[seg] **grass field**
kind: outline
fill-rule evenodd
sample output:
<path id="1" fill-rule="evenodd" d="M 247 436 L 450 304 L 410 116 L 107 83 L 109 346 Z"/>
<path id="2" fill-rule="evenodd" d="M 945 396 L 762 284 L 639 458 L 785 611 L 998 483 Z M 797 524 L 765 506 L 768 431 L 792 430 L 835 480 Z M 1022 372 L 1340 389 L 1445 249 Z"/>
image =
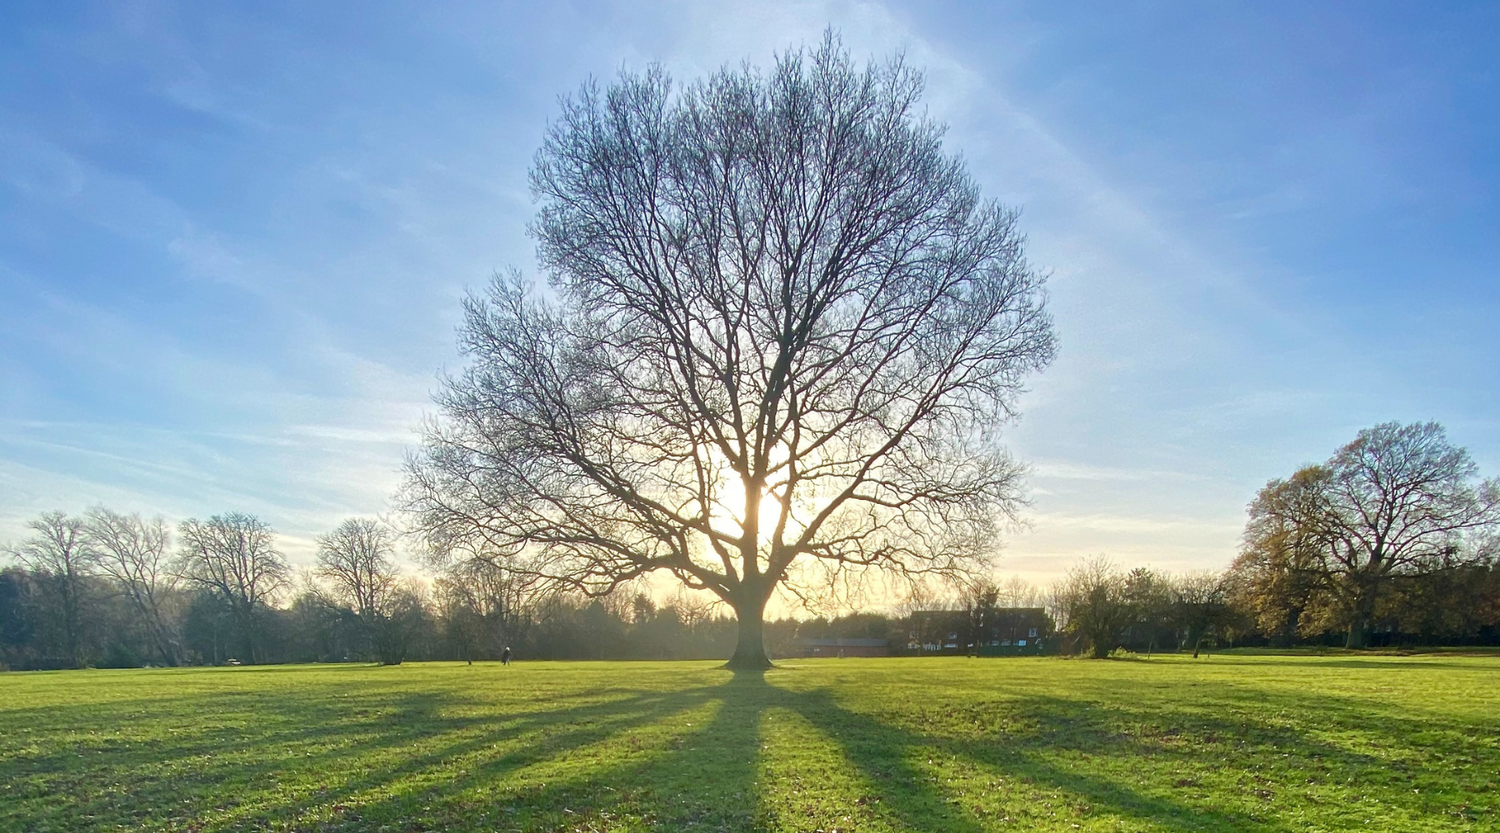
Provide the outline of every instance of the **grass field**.
<path id="1" fill-rule="evenodd" d="M 1163 830 L 1167 831 L 1500 830 L 1500 658 L 1444 656 L 1343 658 L 1217 655 L 1208 660 L 916 659 L 791 661 L 763 675 L 733 675 L 709 663 L 594 663 L 440 664 L 66 672 L 0 675 L 0 830 L 729 830 L 800 831 Z"/>

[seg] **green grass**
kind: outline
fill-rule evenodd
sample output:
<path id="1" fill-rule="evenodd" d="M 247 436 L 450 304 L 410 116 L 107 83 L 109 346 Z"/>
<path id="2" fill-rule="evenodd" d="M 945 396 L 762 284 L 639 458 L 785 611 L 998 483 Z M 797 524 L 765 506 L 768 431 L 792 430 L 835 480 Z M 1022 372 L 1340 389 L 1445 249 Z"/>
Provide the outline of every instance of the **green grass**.
<path id="1" fill-rule="evenodd" d="M 519 663 L 514 666 L 445 664 L 62 672 L 0 675 L 0 830 L 395 830 L 1088 831 L 1500 830 L 1500 657 L 1438 656 L 1225 656 L 1099 662 L 1053 659 L 917 659 L 792 661 L 763 675 L 733 675 L 708 663 Z"/>

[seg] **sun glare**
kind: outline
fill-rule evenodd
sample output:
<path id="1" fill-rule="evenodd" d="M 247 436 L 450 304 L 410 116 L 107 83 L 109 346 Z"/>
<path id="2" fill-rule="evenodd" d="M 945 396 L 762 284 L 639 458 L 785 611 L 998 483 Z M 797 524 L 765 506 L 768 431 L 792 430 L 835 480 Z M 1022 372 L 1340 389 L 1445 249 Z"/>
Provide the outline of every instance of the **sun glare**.
<path id="1" fill-rule="evenodd" d="M 736 536 L 742 534 L 745 527 L 746 492 L 743 481 L 732 474 L 723 478 L 715 491 L 711 511 L 710 524 L 717 531 Z M 781 513 L 782 503 L 774 494 L 763 491 L 757 515 L 758 525 L 758 543 L 764 545 L 770 542 Z M 795 506 L 787 529 L 799 529 Z"/>

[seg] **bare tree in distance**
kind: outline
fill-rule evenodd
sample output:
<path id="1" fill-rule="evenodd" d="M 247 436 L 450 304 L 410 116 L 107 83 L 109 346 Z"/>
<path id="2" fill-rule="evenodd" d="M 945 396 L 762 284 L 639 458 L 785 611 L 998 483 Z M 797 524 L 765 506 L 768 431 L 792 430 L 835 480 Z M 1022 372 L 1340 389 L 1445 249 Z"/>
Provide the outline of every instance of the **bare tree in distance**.
<path id="1" fill-rule="evenodd" d="M 1451 445 L 1442 426 L 1434 422 L 1406 424 L 1389 422 L 1360 431 L 1356 439 L 1338 450 L 1327 463 L 1297 472 L 1304 486 L 1296 501 L 1258 500 L 1252 507 L 1252 525 L 1260 518 L 1294 528 L 1300 541 L 1315 548 L 1325 587 L 1337 598 L 1347 619 L 1349 648 L 1364 648 L 1379 598 L 1393 577 L 1428 574 L 1474 562 L 1486 556 L 1480 541 L 1500 523 L 1500 483 L 1479 479 L 1477 467 L 1465 449 Z M 1272 481 L 1260 497 L 1274 496 L 1282 481 Z"/>
<path id="2" fill-rule="evenodd" d="M 352 518 L 344 521 L 332 531 L 319 538 L 316 559 L 316 575 L 323 580 L 332 591 L 333 600 L 352 609 L 363 627 L 371 650 L 379 654 L 380 633 L 384 618 L 388 616 L 399 586 L 400 576 L 394 558 L 394 533 L 376 519 Z M 382 663 L 389 657 L 381 656 Z"/>
<path id="3" fill-rule="evenodd" d="M 1041 590 L 1020 576 L 1014 574 L 998 586 L 998 599 L 1003 606 L 1012 608 L 1043 607 L 1043 594 Z"/>
<path id="4" fill-rule="evenodd" d="M 121 514 L 99 506 L 87 513 L 85 532 L 96 562 L 100 569 L 116 581 L 142 618 L 149 641 L 165 665 L 179 665 L 179 651 L 176 637 L 165 607 L 179 580 L 172 570 L 172 555 L 170 551 L 170 526 L 159 516 L 146 521 L 138 514 Z"/>
<path id="5" fill-rule="evenodd" d="M 251 515 L 232 512 L 211 517 L 206 521 L 188 519 L 179 526 L 180 548 L 178 569 L 183 578 L 213 593 L 227 608 L 240 629 L 249 662 L 258 661 L 257 633 L 263 610 L 273 601 L 276 594 L 287 585 L 290 575 L 287 563 L 274 546 L 274 533 L 268 524 Z"/>
<path id="6" fill-rule="evenodd" d="M 42 578 L 47 588 L 57 599 L 56 611 L 57 625 L 66 659 L 75 665 L 83 664 L 82 630 L 87 578 L 95 566 L 83 519 L 60 511 L 45 512 L 27 523 L 35 534 L 13 549 L 13 556 Z"/>
<path id="7" fill-rule="evenodd" d="M 553 594 L 539 576 L 514 573 L 506 569 L 504 564 L 472 558 L 455 561 L 447 565 L 434 584 L 435 597 L 440 606 L 449 613 L 449 638 L 459 646 L 463 657 L 471 662 L 474 652 L 482 645 L 491 649 L 490 653 L 497 654 L 503 646 L 524 640 L 538 608 L 545 604 Z"/>
<path id="8" fill-rule="evenodd" d="M 347 605 L 361 618 L 372 619 L 380 612 L 399 581 L 399 575 L 394 559 L 394 533 L 374 519 L 351 518 L 318 539 L 316 575 L 330 583 L 337 601 Z"/>
<path id="9" fill-rule="evenodd" d="M 1018 506 L 1023 470 L 998 441 L 1026 376 L 1048 365 L 1055 348 L 1040 275 L 1024 259 L 1016 212 L 983 199 L 961 160 L 942 151 L 943 128 L 921 115 L 922 74 L 897 60 L 859 68 L 830 33 L 818 48 L 780 56 L 768 73 L 730 68 L 678 89 L 660 67 L 622 76 L 606 89 L 590 82 L 564 104 L 535 159 L 531 184 L 542 206 L 532 229 L 554 295 L 539 294 L 514 276 L 467 300 L 460 340 L 469 366 L 445 382 L 420 455 L 409 461 L 405 503 L 436 560 L 479 557 L 595 596 L 657 571 L 729 603 L 740 622 L 732 668 L 766 668 L 762 625 L 766 603 L 777 589 L 808 597 L 870 574 L 964 576 L 986 566 L 1000 527 Z"/>
<path id="10" fill-rule="evenodd" d="M 711 621 L 717 613 L 722 600 L 715 598 L 705 598 L 700 595 L 687 592 L 680 587 L 670 606 L 676 612 L 678 619 L 685 628 L 692 630 L 704 623 Z"/>

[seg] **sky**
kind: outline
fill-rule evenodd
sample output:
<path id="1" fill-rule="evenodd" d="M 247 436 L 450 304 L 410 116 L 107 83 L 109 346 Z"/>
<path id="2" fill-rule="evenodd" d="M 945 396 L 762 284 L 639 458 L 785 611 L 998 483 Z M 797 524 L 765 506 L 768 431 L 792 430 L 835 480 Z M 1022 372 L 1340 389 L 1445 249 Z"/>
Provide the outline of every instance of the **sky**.
<path id="1" fill-rule="evenodd" d="M 1032 467 L 1026 527 L 1006 536 L 999 569 L 1044 584 L 1085 556 L 1172 571 L 1225 568 L 1237 550 L 1247 504 L 1264 482 L 1326 458 L 1361 429 L 1383 421 L 1439 420 L 1491 477 L 1500 466 L 1500 4 L 1272 3 L 403 3 L 9 2 L 0 7 L 0 543 L 21 540 L 36 513 L 100 505 L 179 520 L 241 510 L 269 521 L 293 564 L 309 564 L 317 537 L 346 517 L 386 514 L 441 374 L 462 366 L 455 339 L 461 297 L 512 266 L 536 277 L 527 167 L 560 100 L 585 82 L 658 63 L 684 81 L 745 60 L 761 66 L 833 28 L 859 61 L 899 53 L 927 72 L 926 106 L 987 196 L 1021 209 L 1029 259 L 1046 271 L 1060 354 L 1020 400 L 1021 420 L 1007 429 L 1012 453 Z"/>

